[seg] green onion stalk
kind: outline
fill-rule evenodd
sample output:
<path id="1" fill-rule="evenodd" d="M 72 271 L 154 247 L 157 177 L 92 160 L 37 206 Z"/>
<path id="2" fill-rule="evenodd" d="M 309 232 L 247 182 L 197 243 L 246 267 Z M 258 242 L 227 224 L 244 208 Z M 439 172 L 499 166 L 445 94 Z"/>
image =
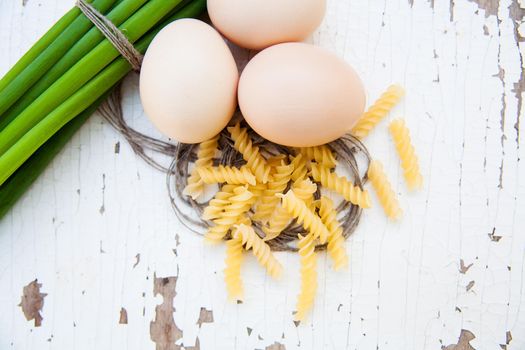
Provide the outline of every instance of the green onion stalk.
<path id="1" fill-rule="evenodd" d="M 93 25 L 85 16 L 77 16 L 58 36 L 55 40 L 50 43 L 31 63 L 15 76 L 11 72 L 7 75 L 12 77 L 5 80 L 9 84 L 0 90 L 0 116 L 12 105 L 49 69 L 56 63 L 59 58 L 60 53 L 65 52 L 84 36 Z M 91 4 L 103 14 L 114 5 L 115 0 L 96 0 Z M 72 18 L 75 13 L 79 15 L 79 10 L 74 10 L 70 13 Z M 29 61 L 30 57 L 25 60 Z M 64 17 L 69 17 L 69 14 Z M 41 45 L 36 46 L 41 47 Z"/>
<path id="2" fill-rule="evenodd" d="M 51 109 L 40 97 L 10 123 L 8 127 L 17 122 L 22 115 L 24 120 L 17 125 L 29 126 L 9 147 L 5 148 L 0 157 L 0 218 L 4 215 L 52 160 L 53 158 L 105 98 L 108 92 L 131 71 L 131 66 L 125 59 L 115 54 L 115 49 L 105 40 L 88 53 L 87 57 L 107 60 L 117 57 L 101 68 L 94 68 L 90 65 L 101 67 L 100 63 L 91 61 L 84 58 L 72 67 L 58 80 L 43 93 L 55 104 L 60 103 Z M 174 6 L 175 2 L 163 0 L 151 0 L 122 25 L 131 41 L 136 41 L 135 46 L 139 52 L 144 53 L 156 34 L 166 25 L 177 19 L 189 17 L 196 17 L 206 8 L 206 0 L 185 1 L 178 6 Z M 38 112 L 35 103 L 49 112 L 34 118 L 26 111 L 31 108 L 32 112 Z M 89 67 L 82 67 L 94 73 L 91 78 L 78 67 L 81 63 Z M 80 86 L 76 81 L 80 76 L 88 81 Z M 70 94 L 61 93 L 61 88 L 70 89 Z M 25 63 L 26 67 L 30 67 L 32 63 Z M 161 19 L 163 20 L 161 24 L 155 24 Z M 34 123 L 25 124 L 28 120 Z M 129 0 L 119 2 L 123 4 Z M 2 132 L 8 130 L 7 126 Z M 168 1 L 172 6 L 167 6 Z"/>
<path id="3" fill-rule="evenodd" d="M 32 128 L 62 103 L 100 72 L 120 54 L 110 41 L 105 39 L 72 67 L 54 83 L 0 132 L 0 157 Z M 134 43 L 159 22 L 179 4 L 182 0 L 151 0 L 118 28 L 125 33 L 130 42 Z M 135 0 L 127 0 L 122 3 L 130 2 Z"/>
<path id="4" fill-rule="evenodd" d="M 55 53 L 55 58 L 60 58 L 28 91 L 0 118 L 0 131 L 4 128 L 21 113 L 74 65 L 87 54 L 105 38 L 97 28 L 93 27 L 68 51 L 61 58 L 59 53 Z M 149 0 L 134 0 L 130 1 L 123 1 L 116 5 L 106 16 L 114 25 L 119 26 L 147 2 Z"/>

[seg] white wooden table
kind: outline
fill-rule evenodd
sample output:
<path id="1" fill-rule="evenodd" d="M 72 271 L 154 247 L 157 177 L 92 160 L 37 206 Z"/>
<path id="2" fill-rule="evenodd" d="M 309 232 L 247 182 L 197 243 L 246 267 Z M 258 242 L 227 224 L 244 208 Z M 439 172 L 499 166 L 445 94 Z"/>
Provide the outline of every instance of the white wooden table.
<path id="1" fill-rule="evenodd" d="M 222 278 L 225 248 L 205 246 L 199 237 L 182 228 L 169 205 L 164 175 L 152 169 L 135 156 L 123 138 L 97 116 L 93 116 L 0 225 L 0 349 L 155 349 L 200 349 L 471 349 L 525 349 L 525 205 L 524 128 L 524 12 L 518 0 L 444 0 L 442 0 L 329 0 L 326 19 L 311 41 L 338 53 L 357 68 L 366 84 L 371 101 L 393 81 L 405 86 L 409 95 L 392 116 L 406 116 L 420 157 L 425 183 L 423 192 L 408 194 L 384 123 L 365 141 L 374 156 L 383 161 L 406 213 L 400 223 L 389 223 L 378 206 L 366 212 L 358 230 L 346 243 L 352 259 L 348 272 L 334 273 L 323 253 L 320 265 L 320 288 L 311 318 L 297 328 L 292 320 L 299 283 L 297 255 L 282 253 L 276 254 L 286 268 L 284 280 L 274 283 L 250 256 L 243 269 L 246 297 L 242 305 L 228 303 Z M 73 5 L 71 0 L 0 0 L 0 74 L 4 73 L 52 23 Z M 24 287 L 37 279 L 45 295 L 40 328 L 26 319 L 19 305 Z M 137 91 L 137 77 L 129 77 L 125 86 L 125 114 L 135 127 L 157 135 L 143 115 Z M 177 340 L 175 344 L 163 346 L 167 332 Z M 237 51 L 240 62 L 247 58 L 247 52 Z"/>

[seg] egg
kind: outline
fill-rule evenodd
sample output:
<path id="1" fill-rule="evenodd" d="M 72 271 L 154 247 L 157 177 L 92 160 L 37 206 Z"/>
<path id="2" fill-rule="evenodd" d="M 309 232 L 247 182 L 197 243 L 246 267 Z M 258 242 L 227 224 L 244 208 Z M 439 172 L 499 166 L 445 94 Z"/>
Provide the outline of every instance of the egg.
<path id="1" fill-rule="evenodd" d="M 354 69 L 342 59 L 325 49 L 302 43 L 287 43 L 274 46 L 260 52 L 247 65 L 240 78 L 238 96 L 241 112 L 248 123 L 256 132 L 265 138 L 276 143 L 293 147 L 307 147 L 321 145 L 339 138 L 349 131 L 364 112 L 366 98 L 363 84 Z"/>
<path id="2" fill-rule="evenodd" d="M 206 23 L 192 19 L 181 19 L 170 24 L 160 31 L 151 44 L 145 55 L 140 74 L 140 96 L 145 113 L 160 132 L 177 141 L 185 143 L 198 143 L 209 139 L 216 135 L 227 125 L 237 106 L 237 90 L 239 75 L 235 61 L 230 50 L 218 32 Z"/>
<path id="3" fill-rule="evenodd" d="M 207 0 L 208 13 L 214 25 L 223 35 L 236 44 L 242 47 L 259 50 L 280 43 L 305 40 L 319 26 L 323 19 L 326 9 L 326 0 L 227 0 Z"/>

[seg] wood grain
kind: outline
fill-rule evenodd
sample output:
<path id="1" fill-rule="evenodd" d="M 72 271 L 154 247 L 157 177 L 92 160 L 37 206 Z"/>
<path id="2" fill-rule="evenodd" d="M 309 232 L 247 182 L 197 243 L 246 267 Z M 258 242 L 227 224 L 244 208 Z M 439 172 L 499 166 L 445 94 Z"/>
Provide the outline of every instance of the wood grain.
<path id="1" fill-rule="evenodd" d="M 282 281 L 271 281 L 249 255 L 243 268 L 246 296 L 243 304 L 228 304 L 222 276 L 225 247 L 205 246 L 202 239 L 181 228 L 172 211 L 166 192 L 164 176 L 137 159 L 123 138 L 95 115 L 84 127 L 0 225 L 0 349 L 156 349 L 149 330 L 158 309 L 174 308 L 172 323 L 178 330 L 176 341 L 172 348 L 201 349 L 496 349 L 525 349 L 525 177 L 523 140 L 524 46 L 523 1 L 329 0 L 326 20 L 310 41 L 337 53 L 356 68 L 366 85 L 371 102 L 391 83 L 399 83 L 407 89 L 407 97 L 389 118 L 404 116 L 419 154 L 425 186 L 420 193 L 408 194 L 404 187 L 402 174 L 384 122 L 365 141 L 374 157 L 382 161 L 406 215 L 399 223 L 388 222 L 378 205 L 367 211 L 357 232 L 347 242 L 351 265 L 347 272 L 335 273 L 323 253 L 319 263 L 319 293 L 310 320 L 296 327 L 292 315 L 299 286 L 298 256 L 282 253 L 276 255 L 286 268 Z M 0 76 L 11 66 L 50 25 L 72 5 L 72 1 L 0 0 Z M 24 287 L 37 278 L 46 294 L 41 326 L 35 329 L 33 321 L 27 321 L 19 305 Z M 158 136 L 143 114 L 138 95 L 136 75 L 126 79 L 124 101 L 126 117 L 136 128 Z M 173 290 L 162 297 L 153 291 L 157 276 L 177 276 Z M 255 53 L 234 49 L 240 68 Z M 118 324 L 121 307 L 127 311 L 128 324 Z"/>

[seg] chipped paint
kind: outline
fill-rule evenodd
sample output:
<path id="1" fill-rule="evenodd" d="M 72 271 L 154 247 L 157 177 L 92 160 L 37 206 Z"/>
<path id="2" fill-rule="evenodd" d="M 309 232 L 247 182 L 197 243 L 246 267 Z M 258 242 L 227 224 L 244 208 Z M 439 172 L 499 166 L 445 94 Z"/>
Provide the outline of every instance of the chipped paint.
<path id="1" fill-rule="evenodd" d="M 214 322 L 213 311 L 211 310 L 207 310 L 206 308 L 202 307 L 201 306 L 199 318 L 197 321 L 198 326 L 201 327 L 203 323 L 212 323 Z"/>
<path id="2" fill-rule="evenodd" d="M 105 196 L 106 182 L 105 184 L 106 175 L 104 174 L 102 174 L 102 189 L 101 187 L 102 193 L 102 203 L 99 209 L 99 212 L 102 216 L 105 212 Z"/>
<path id="3" fill-rule="evenodd" d="M 193 346 L 184 346 L 184 350 L 199 350 L 201 349 L 200 345 L 200 341 L 198 337 L 197 336 L 195 343 L 195 345 Z"/>
<path id="4" fill-rule="evenodd" d="M 475 340 L 475 336 L 471 331 L 463 329 L 462 328 L 457 344 L 448 345 L 447 347 L 442 347 L 443 350 L 475 350 L 470 343 L 474 338 Z"/>
<path id="5" fill-rule="evenodd" d="M 140 263 L 141 255 L 140 253 L 137 253 L 135 257 L 136 260 L 134 264 L 133 265 L 133 269 Z"/>
<path id="6" fill-rule="evenodd" d="M 460 259 L 460 270 L 459 268 L 460 273 L 465 274 L 473 265 L 473 263 L 468 264 L 470 265 L 465 265 L 465 263 L 463 259 Z"/>
<path id="7" fill-rule="evenodd" d="M 485 11 L 485 17 L 488 17 L 492 15 L 496 15 L 497 17 L 499 6 L 499 0 L 467 0 L 476 4 L 477 4 L 478 8 Z"/>
<path id="8" fill-rule="evenodd" d="M 503 237 L 495 234 L 496 230 L 496 228 L 493 228 L 492 232 L 488 234 L 489 237 L 492 242 L 499 242 L 501 239 Z"/>
<path id="9" fill-rule="evenodd" d="M 163 302 L 155 307 L 155 320 L 150 323 L 150 338 L 156 345 L 156 350 L 177 350 L 182 347 L 174 343 L 183 337 L 183 332 L 176 324 L 174 320 L 174 299 L 177 293 L 176 294 L 177 277 L 163 277 L 157 278 L 155 273 L 154 278 L 154 287 L 153 292 L 155 297 L 160 294 L 163 298 Z"/>
<path id="10" fill-rule="evenodd" d="M 471 281 L 467 284 L 466 289 L 467 293 L 469 291 L 474 287 L 475 283 L 475 281 Z"/>
<path id="11" fill-rule="evenodd" d="M 44 304 L 44 298 L 48 295 L 45 293 L 41 293 L 42 284 L 36 279 L 27 285 L 23 287 L 23 292 L 19 306 L 21 307 L 25 317 L 27 321 L 34 320 L 34 327 L 40 327 L 42 323 L 43 318 L 41 314 Z"/>
<path id="12" fill-rule="evenodd" d="M 119 324 L 128 324 L 128 317 L 127 310 L 123 307 L 121 307 L 119 320 Z"/>
<path id="13" fill-rule="evenodd" d="M 120 143 L 119 141 L 115 143 L 114 148 L 114 152 L 115 154 L 119 154 L 120 152 Z"/>
<path id="14" fill-rule="evenodd" d="M 286 350 L 286 347 L 282 344 L 278 342 L 274 342 L 273 344 L 266 347 L 265 350 Z"/>

